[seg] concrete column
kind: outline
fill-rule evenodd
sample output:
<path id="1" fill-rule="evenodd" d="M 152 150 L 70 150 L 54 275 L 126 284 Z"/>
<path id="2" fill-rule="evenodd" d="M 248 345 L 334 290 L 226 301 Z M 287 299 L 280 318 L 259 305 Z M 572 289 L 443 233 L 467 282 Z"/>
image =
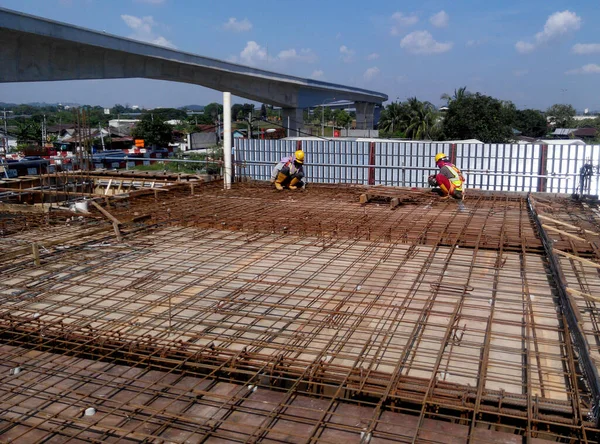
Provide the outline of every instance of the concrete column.
<path id="1" fill-rule="evenodd" d="M 223 137 L 224 145 L 223 143 L 224 151 L 224 189 L 231 189 L 232 169 L 232 144 L 231 121 L 231 92 L 224 92 L 223 95 Z"/>
<path id="2" fill-rule="evenodd" d="M 375 104 L 366 102 L 355 102 L 356 114 L 356 129 L 367 130 L 372 130 L 374 125 L 374 114 Z"/>
<path id="3" fill-rule="evenodd" d="M 303 135 L 297 131 L 303 129 L 303 110 L 300 108 L 283 108 L 282 119 L 281 124 L 288 129 L 287 133 L 288 137 L 297 137 Z"/>

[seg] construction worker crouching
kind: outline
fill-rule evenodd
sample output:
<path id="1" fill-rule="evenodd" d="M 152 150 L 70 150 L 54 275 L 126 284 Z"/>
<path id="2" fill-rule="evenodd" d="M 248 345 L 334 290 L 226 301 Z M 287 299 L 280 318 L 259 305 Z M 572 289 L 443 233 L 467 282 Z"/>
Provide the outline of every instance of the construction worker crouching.
<path id="1" fill-rule="evenodd" d="M 305 155 L 302 150 L 297 150 L 293 156 L 283 158 L 274 168 L 271 177 L 271 183 L 274 183 L 277 190 L 281 191 L 286 187 L 292 190 L 299 188 L 305 189 L 306 184 L 302 179 L 304 178 L 304 172 L 303 167 Z"/>
<path id="2" fill-rule="evenodd" d="M 441 196 L 448 197 L 450 196 L 461 201 L 464 197 L 464 185 L 465 179 L 460 169 L 450 162 L 447 156 L 443 153 L 438 153 L 435 157 L 436 166 L 440 168 L 440 172 L 438 174 L 429 176 L 428 181 L 429 185 L 435 188 L 434 191 L 438 192 Z"/>

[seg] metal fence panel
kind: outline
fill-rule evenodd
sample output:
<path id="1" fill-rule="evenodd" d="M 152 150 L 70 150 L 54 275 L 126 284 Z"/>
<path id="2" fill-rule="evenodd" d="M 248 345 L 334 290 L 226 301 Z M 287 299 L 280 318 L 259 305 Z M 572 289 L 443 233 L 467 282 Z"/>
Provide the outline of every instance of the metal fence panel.
<path id="1" fill-rule="evenodd" d="M 369 184 L 369 176 L 375 185 L 427 187 L 427 176 L 436 172 L 434 157 L 437 152 L 443 152 L 454 158 L 457 166 L 465 173 L 467 188 L 503 191 L 537 191 L 545 188 L 549 192 L 573 193 L 579 185 L 579 172 L 584 163 L 600 164 L 600 145 L 585 145 L 493 144 L 476 144 L 472 143 L 456 144 L 437 142 L 383 141 L 377 142 L 342 140 L 258 140 L 236 139 L 234 151 L 237 175 L 250 177 L 257 180 L 269 180 L 273 166 L 283 158 L 292 155 L 299 146 L 306 152 L 305 170 L 308 182 Z M 592 179 L 591 193 L 600 194 L 600 185 L 597 174 Z"/>

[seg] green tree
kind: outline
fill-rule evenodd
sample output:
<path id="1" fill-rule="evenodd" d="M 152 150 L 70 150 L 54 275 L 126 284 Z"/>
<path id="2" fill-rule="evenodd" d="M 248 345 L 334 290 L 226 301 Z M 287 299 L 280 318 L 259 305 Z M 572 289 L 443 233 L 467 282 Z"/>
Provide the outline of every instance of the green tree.
<path id="1" fill-rule="evenodd" d="M 185 120 L 187 117 L 187 112 L 183 110 L 179 109 L 171 108 L 156 108 L 146 113 L 153 114 L 154 119 L 159 119 L 163 121 L 174 120 Z"/>
<path id="2" fill-rule="evenodd" d="M 167 147 L 169 143 L 173 141 L 173 136 L 172 127 L 159 119 L 153 119 L 151 115 L 147 114 L 143 116 L 141 121 L 137 123 L 132 132 L 132 136 L 135 138 L 144 140 L 147 147 Z"/>
<path id="3" fill-rule="evenodd" d="M 455 89 L 453 96 L 450 96 L 450 95 L 446 93 L 442 94 L 441 99 L 445 101 L 446 101 L 447 105 L 448 105 L 453 101 L 457 101 L 469 96 L 471 93 L 467 91 L 467 87 L 465 86 L 458 89 Z"/>
<path id="4" fill-rule="evenodd" d="M 465 96 L 459 99 L 450 101 L 446 115 L 443 122 L 443 133 L 447 139 L 478 139 L 486 143 L 503 143 L 510 142 L 513 138 L 513 126 L 515 119 L 516 109 L 511 102 L 504 102 L 488 96 L 478 93 Z"/>
<path id="5" fill-rule="evenodd" d="M 394 102 L 390 104 L 382 111 L 378 125 L 378 129 L 385 135 L 394 135 L 404 137 L 404 132 L 408 126 L 409 118 L 408 106 L 400 102 Z"/>
<path id="6" fill-rule="evenodd" d="M 333 119 L 336 125 L 344 128 L 348 127 L 352 120 L 349 114 L 344 110 L 337 110 L 334 112 Z"/>
<path id="7" fill-rule="evenodd" d="M 546 110 L 546 114 L 548 117 L 548 122 L 556 128 L 572 128 L 574 123 L 573 117 L 577 114 L 573 106 L 564 104 L 555 104 Z"/>
<path id="8" fill-rule="evenodd" d="M 515 128 L 521 132 L 523 136 L 534 137 L 542 137 L 546 135 L 548 131 L 547 121 L 545 115 L 540 111 L 532 109 L 516 110 Z"/>
<path id="9" fill-rule="evenodd" d="M 241 104 L 234 104 L 232 107 L 231 113 L 233 121 L 234 120 L 241 120 L 241 119 L 243 115 L 242 109 L 243 111 L 243 105 Z"/>
<path id="10" fill-rule="evenodd" d="M 23 121 L 17 122 L 16 135 L 17 140 L 17 144 L 28 144 L 32 143 L 39 144 L 41 140 L 41 125 L 37 122 L 33 120 Z"/>
<path id="11" fill-rule="evenodd" d="M 210 118 L 212 122 L 217 122 L 218 118 L 218 116 L 222 114 L 223 112 L 223 106 L 218 103 L 214 102 L 205 106 L 204 111 L 204 115 L 209 117 Z"/>
<path id="12" fill-rule="evenodd" d="M 427 101 L 423 102 L 419 101 L 416 97 L 408 98 L 407 104 L 408 106 L 408 124 L 405 131 L 407 137 L 409 137 L 413 140 L 432 140 L 438 136 L 440 127 L 438 123 L 439 120 L 437 111 L 434 105 Z"/>

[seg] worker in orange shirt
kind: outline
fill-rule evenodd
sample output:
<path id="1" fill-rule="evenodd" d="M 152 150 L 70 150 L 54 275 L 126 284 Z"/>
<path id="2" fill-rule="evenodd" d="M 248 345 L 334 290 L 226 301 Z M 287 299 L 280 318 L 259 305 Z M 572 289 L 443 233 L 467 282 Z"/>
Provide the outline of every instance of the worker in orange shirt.
<path id="1" fill-rule="evenodd" d="M 438 174 L 429 176 L 428 181 L 429 185 L 440 189 L 437 190 L 443 197 L 452 197 L 458 200 L 462 200 L 464 197 L 464 185 L 465 179 L 459 168 L 452 164 L 446 155 L 440 152 L 435 157 L 436 166 L 440 168 L 440 172 Z"/>

